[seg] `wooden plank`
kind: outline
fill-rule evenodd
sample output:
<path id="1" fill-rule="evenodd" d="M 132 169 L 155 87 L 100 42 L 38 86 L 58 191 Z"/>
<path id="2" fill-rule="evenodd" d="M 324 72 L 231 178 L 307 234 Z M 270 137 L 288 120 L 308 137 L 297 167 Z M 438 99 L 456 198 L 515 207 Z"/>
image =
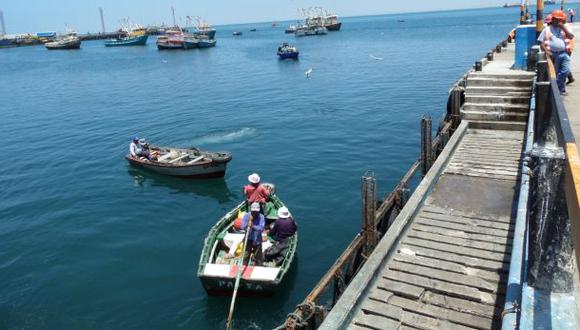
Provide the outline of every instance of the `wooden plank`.
<path id="1" fill-rule="evenodd" d="M 491 319 L 499 315 L 499 310 L 495 306 L 487 304 L 483 304 L 459 298 L 451 297 L 432 292 L 426 292 L 422 299 L 423 302 L 465 313 L 487 317 Z M 503 301 L 496 304 L 497 305 L 503 305 Z"/>
<path id="2" fill-rule="evenodd" d="M 512 174 L 516 175 L 519 173 L 519 169 L 517 166 L 509 167 L 511 166 L 506 166 L 502 164 L 489 164 L 475 163 L 467 164 L 463 162 L 457 163 L 459 162 L 453 162 L 448 165 L 447 169 L 470 169 L 482 171 L 486 170 L 491 172 L 491 171 L 499 173 L 503 173 L 507 175 L 512 175 Z"/>
<path id="3" fill-rule="evenodd" d="M 497 272 L 490 271 L 469 267 L 457 262 L 446 261 L 414 255 L 408 255 L 400 252 L 395 255 L 394 260 L 427 267 L 453 272 L 481 277 L 482 278 L 494 282 L 501 282 L 506 280 Z"/>
<path id="4" fill-rule="evenodd" d="M 458 230 L 448 229 L 430 226 L 418 223 L 413 225 L 413 230 L 434 233 L 450 237 L 459 237 L 471 240 L 483 242 L 493 242 L 493 243 L 512 247 L 513 239 L 506 237 L 493 236 L 489 235 L 480 234 L 468 233 Z"/>
<path id="5" fill-rule="evenodd" d="M 453 296 L 467 299 L 483 303 L 492 303 L 494 300 L 491 294 L 484 292 L 482 292 L 472 287 L 450 283 L 422 276 L 400 272 L 389 269 L 383 272 L 382 276 L 388 279 L 407 283 L 416 286 L 422 287 L 430 291 L 436 292 Z"/>
<path id="6" fill-rule="evenodd" d="M 372 314 L 377 315 L 391 319 L 400 320 L 402 312 L 402 308 L 397 306 L 391 305 L 392 304 L 377 301 L 375 300 L 367 299 L 362 302 L 361 310 L 365 312 L 365 314 Z"/>
<path id="7" fill-rule="evenodd" d="M 474 154 L 460 153 L 455 155 L 454 155 L 450 162 L 451 163 L 470 161 L 487 162 L 493 164 L 498 164 L 498 165 L 503 163 L 508 164 L 512 164 L 515 162 L 520 162 L 522 157 L 508 157 L 495 155 L 481 154 Z"/>
<path id="8" fill-rule="evenodd" d="M 459 171 L 445 171 L 444 174 L 457 175 L 466 176 L 480 178 L 487 179 L 491 179 L 505 181 L 516 181 L 517 177 L 513 176 L 498 175 L 482 174 L 484 173 L 473 172 L 467 173 Z"/>
<path id="9" fill-rule="evenodd" d="M 404 311 L 409 311 L 428 316 L 453 322 L 462 325 L 479 329 L 491 329 L 493 324 L 493 320 L 489 318 L 464 313 L 445 308 L 440 307 L 419 302 L 400 297 L 393 296 L 391 304 L 401 307 Z"/>
<path id="10" fill-rule="evenodd" d="M 451 164 L 459 163 L 464 164 L 476 165 L 481 164 L 479 165 L 499 166 L 503 166 L 507 168 L 517 168 L 521 165 L 521 161 L 511 160 L 506 159 L 496 160 L 477 158 L 479 159 L 469 158 L 462 158 L 458 157 L 453 159 L 450 163 Z"/>
<path id="11" fill-rule="evenodd" d="M 389 269 L 427 277 L 431 279 L 435 279 L 451 283 L 472 287 L 496 293 L 499 290 L 497 285 L 482 279 L 476 276 L 471 276 L 459 273 L 436 269 L 435 268 L 411 264 L 399 261 L 393 261 L 388 264 Z"/>
<path id="12" fill-rule="evenodd" d="M 457 210 L 451 210 L 447 208 L 443 208 L 433 204 L 424 204 L 422 211 L 430 213 L 436 213 L 450 215 L 462 218 L 466 218 L 478 220 L 500 221 L 505 222 L 509 222 L 513 220 L 510 216 L 505 216 L 497 215 L 489 216 L 481 214 L 477 214 L 467 213 Z"/>
<path id="13" fill-rule="evenodd" d="M 414 286 L 410 284 L 397 281 L 390 280 L 380 277 L 382 278 L 377 279 L 376 286 L 378 289 L 385 290 L 395 293 L 399 295 L 415 299 L 420 299 L 424 291 L 423 287 Z"/>
<path id="14" fill-rule="evenodd" d="M 509 272 L 509 263 L 488 260 L 466 256 L 456 254 L 442 251 L 433 250 L 419 246 L 405 245 L 400 245 L 401 249 L 406 249 L 415 253 L 416 255 L 435 259 L 456 262 L 470 267 L 504 273 Z"/>
<path id="15" fill-rule="evenodd" d="M 498 229 L 508 231 L 513 231 L 515 223 L 500 221 L 495 221 L 478 219 L 458 216 L 456 215 L 448 215 L 436 213 L 431 213 L 427 211 L 421 211 L 418 215 L 419 217 L 424 218 L 437 220 L 456 223 L 466 225 L 488 228 Z"/>
<path id="16" fill-rule="evenodd" d="M 447 208 L 443 208 L 433 204 L 424 204 L 422 211 L 433 213 L 437 213 L 451 215 L 461 217 L 477 219 L 483 220 L 500 221 L 508 221 L 515 220 L 508 216 L 502 216 L 496 215 L 492 216 L 488 216 L 480 214 L 475 214 L 467 213 L 457 210 L 450 210 Z"/>
<path id="17" fill-rule="evenodd" d="M 502 169 L 497 168 L 499 167 L 485 168 L 475 166 L 463 165 L 451 165 L 446 168 L 445 172 L 459 172 L 477 174 L 486 174 L 496 176 L 512 176 L 516 177 L 519 174 L 518 171 L 513 171 Z"/>
<path id="18" fill-rule="evenodd" d="M 379 330 L 387 330 L 398 329 L 400 322 L 383 317 L 375 315 L 370 315 L 363 312 L 359 311 L 356 315 L 353 322 L 355 326 L 356 325 L 372 329 Z"/>
<path id="19" fill-rule="evenodd" d="M 509 254 L 499 253 L 464 247 L 448 244 L 441 242 L 436 242 L 414 238 L 408 237 L 404 240 L 405 245 L 406 244 L 428 248 L 435 250 L 453 253 L 459 255 L 468 256 L 483 259 L 496 261 L 509 263 L 510 259 Z"/>
<path id="20" fill-rule="evenodd" d="M 387 303 L 390 298 L 395 293 L 380 288 L 376 286 L 373 286 L 369 291 L 367 295 L 368 299 L 369 298 L 380 302 Z M 422 288 L 418 288 L 422 293 L 423 289 Z M 382 278 L 378 279 L 381 280 L 385 280 Z M 416 296 L 420 298 L 420 295 Z"/>
<path id="21" fill-rule="evenodd" d="M 498 229 L 494 229 L 486 227 L 480 227 L 467 224 L 463 224 L 427 218 L 417 217 L 415 221 L 418 223 L 428 226 L 432 226 L 442 228 L 463 231 L 467 233 L 480 234 L 491 236 L 506 237 L 513 238 L 513 231 L 509 231 Z"/>
<path id="22" fill-rule="evenodd" d="M 410 312 L 404 312 L 401 322 L 402 324 L 411 326 L 420 329 L 428 330 L 439 329 L 452 330 L 456 330 L 473 329 L 467 327 L 446 321 L 433 318 L 417 314 Z"/>
<path id="23" fill-rule="evenodd" d="M 457 237 L 451 237 L 434 233 L 425 232 L 421 231 L 412 230 L 407 233 L 408 237 L 412 237 L 439 242 L 444 242 L 449 244 L 473 248 L 489 251 L 503 253 L 511 253 L 511 247 L 506 247 L 505 245 L 501 245 L 489 242 L 483 242 Z"/>

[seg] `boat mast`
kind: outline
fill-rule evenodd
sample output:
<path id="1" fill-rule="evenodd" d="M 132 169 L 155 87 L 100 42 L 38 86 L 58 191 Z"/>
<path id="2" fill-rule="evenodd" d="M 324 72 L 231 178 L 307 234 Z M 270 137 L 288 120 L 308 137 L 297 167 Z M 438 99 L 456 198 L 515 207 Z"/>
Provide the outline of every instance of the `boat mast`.
<path id="1" fill-rule="evenodd" d="M 103 10 L 100 6 L 99 8 L 100 17 L 101 23 L 102 33 L 104 34 L 106 33 L 104 20 L 103 11 Z"/>
<path id="2" fill-rule="evenodd" d="M 4 11 L 0 10 L 0 20 L 1 30 L 2 28 L 0 36 L 1 35 L 6 35 L 6 31 L 3 12 Z"/>
<path id="3" fill-rule="evenodd" d="M 171 6 L 172 14 L 173 25 L 174 27 L 177 26 L 175 17 L 175 13 L 174 8 L 175 7 Z"/>

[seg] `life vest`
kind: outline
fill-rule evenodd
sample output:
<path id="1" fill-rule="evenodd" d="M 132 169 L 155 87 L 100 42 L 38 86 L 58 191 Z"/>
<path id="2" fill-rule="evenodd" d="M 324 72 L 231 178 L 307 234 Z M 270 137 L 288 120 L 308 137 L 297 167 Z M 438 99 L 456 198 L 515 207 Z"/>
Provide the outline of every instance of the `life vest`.
<path id="1" fill-rule="evenodd" d="M 571 55 L 574 50 L 575 46 L 575 39 L 571 39 L 565 38 L 565 32 L 562 30 L 560 30 L 565 39 L 564 39 L 566 50 L 567 53 Z M 546 30 L 545 38 L 544 41 L 544 45 L 547 50 L 550 51 L 551 29 L 548 27 Z"/>

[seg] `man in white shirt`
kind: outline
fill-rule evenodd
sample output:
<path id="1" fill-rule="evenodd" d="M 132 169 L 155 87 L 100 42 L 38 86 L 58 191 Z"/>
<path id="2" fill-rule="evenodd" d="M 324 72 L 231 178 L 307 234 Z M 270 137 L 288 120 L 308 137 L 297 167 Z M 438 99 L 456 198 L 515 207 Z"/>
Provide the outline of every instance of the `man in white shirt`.
<path id="1" fill-rule="evenodd" d="M 135 137 L 130 144 L 129 149 L 130 155 L 135 158 L 139 158 L 141 151 L 141 149 L 139 143 L 139 138 L 137 137 Z"/>

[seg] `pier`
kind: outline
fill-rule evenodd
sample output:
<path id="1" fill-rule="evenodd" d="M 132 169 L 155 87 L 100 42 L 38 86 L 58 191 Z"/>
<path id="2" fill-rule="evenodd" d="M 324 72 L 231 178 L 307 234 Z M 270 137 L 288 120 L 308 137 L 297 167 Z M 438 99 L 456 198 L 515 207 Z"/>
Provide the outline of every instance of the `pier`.
<path id="1" fill-rule="evenodd" d="M 580 107 L 580 84 L 569 86 L 569 96 L 559 96 L 553 63 L 535 46 L 527 50 L 527 70 L 514 70 L 515 45 L 503 40 L 450 89 L 446 120 L 440 124 L 436 137 L 432 140 L 430 118 L 422 118 L 421 157 L 411 167 L 397 187 L 375 208 L 376 180 L 370 171 L 362 177 L 362 230 L 306 298 L 288 318 L 281 328 L 360 329 L 576 329 L 580 326 L 578 304 L 580 293 L 577 261 L 580 257 L 580 160 L 575 136 L 580 136 L 580 114 L 566 111 Z M 411 196 L 405 195 L 409 180 L 420 169 L 424 177 Z M 572 57 L 575 75 L 580 79 L 580 59 Z"/>

